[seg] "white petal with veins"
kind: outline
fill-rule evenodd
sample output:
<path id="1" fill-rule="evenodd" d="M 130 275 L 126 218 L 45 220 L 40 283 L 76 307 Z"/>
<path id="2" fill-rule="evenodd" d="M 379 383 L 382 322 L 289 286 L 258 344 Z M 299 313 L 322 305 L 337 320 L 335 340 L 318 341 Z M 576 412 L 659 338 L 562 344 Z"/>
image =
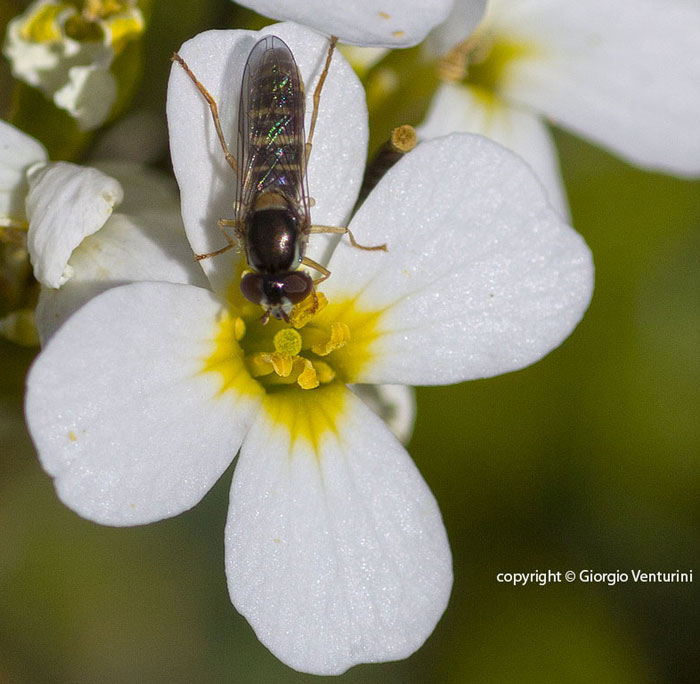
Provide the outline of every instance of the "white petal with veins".
<path id="1" fill-rule="evenodd" d="M 572 331 L 587 308 L 594 287 L 591 254 L 581 236 L 563 222 L 547 201 L 543 187 L 520 158 L 485 138 L 466 134 L 454 134 L 419 145 L 404 157 L 381 180 L 352 221 L 351 227 L 359 243 L 387 242 L 388 252 L 367 252 L 352 248 L 346 241 L 340 243 L 328 265 L 332 273 L 323 291 L 330 300 L 358 293 L 355 305 L 359 310 L 386 310 L 376 325 L 383 332 L 371 346 L 372 360 L 352 382 L 422 384 L 438 384 L 490 376 L 528 366 L 559 345 Z"/>
<path id="2" fill-rule="evenodd" d="M 221 394 L 221 381 L 215 373 L 201 373 L 205 357 L 212 352 L 221 302 L 207 290 L 185 285 L 143 282 L 114 288 L 89 301 L 56 332 L 31 368 L 27 381 L 26 418 L 44 469 L 55 478 L 56 489 L 63 502 L 84 517 L 108 525 L 135 525 L 174 516 L 198 503 L 230 463 L 240 445 L 259 404 L 256 397 L 242 395 L 232 388 Z"/>
<path id="3" fill-rule="evenodd" d="M 258 637 L 277 657 L 298 670 L 319 674 L 339 674 L 356 663 L 402 659 L 419 648 L 432 631 L 447 604 L 452 584 L 451 556 L 440 513 L 433 496 L 406 451 L 374 413 L 348 391 L 332 430 L 321 436 L 317 451 L 303 437 L 290 441 L 289 429 L 262 412 L 245 440 L 234 475 L 225 543 L 228 584 L 234 606 L 249 620 Z"/>

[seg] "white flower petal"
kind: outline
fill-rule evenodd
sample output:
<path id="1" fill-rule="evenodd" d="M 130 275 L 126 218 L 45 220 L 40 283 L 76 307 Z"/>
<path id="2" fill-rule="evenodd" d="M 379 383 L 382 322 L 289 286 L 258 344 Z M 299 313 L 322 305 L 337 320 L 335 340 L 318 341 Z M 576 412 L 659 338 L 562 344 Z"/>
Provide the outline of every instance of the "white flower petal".
<path id="1" fill-rule="evenodd" d="M 67 265 L 73 251 L 85 237 L 99 230 L 111 215 L 113 208 L 121 202 L 123 195 L 121 185 L 115 180 L 95 169 L 59 161 L 31 171 L 29 175 L 30 190 L 27 199 L 27 213 L 30 223 L 28 235 L 28 245 L 36 278 L 47 287 L 60 287 L 70 276 Z"/>
<path id="2" fill-rule="evenodd" d="M 454 47 L 465 40 L 474 30 L 483 18 L 486 7 L 486 0 L 455 0 L 453 8 L 446 20 L 427 36 L 423 46 L 427 54 L 437 59 L 446 54 Z"/>
<path id="3" fill-rule="evenodd" d="M 107 68 L 91 64 L 86 66 L 77 66 L 69 68 L 67 82 L 55 92 L 53 97 L 55 104 L 75 118 L 81 130 L 92 130 L 99 127 L 106 119 L 116 99 L 117 93 L 117 81 Z"/>
<path id="4" fill-rule="evenodd" d="M 455 134 L 419 145 L 392 168 L 368 198 L 350 225 L 359 243 L 387 242 L 388 252 L 367 252 L 351 248 L 346 240 L 340 243 L 329 264 L 332 275 L 321 288 L 331 301 L 354 296 L 356 310 L 385 311 L 377 323 L 379 335 L 370 348 L 372 359 L 352 381 L 375 383 L 440 384 L 500 374 L 530 365 L 560 344 L 578 323 L 589 303 L 593 286 L 593 269 L 590 252 L 579 235 L 564 223 L 546 201 L 544 189 L 531 171 L 518 157 L 481 136 Z"/>
<path id="5" fill-rule="evenodd" d="M 420 139 L 431 139 L 455 132 L 466 132 L 484 135 L 521 156 L 532 168 L 547 190 L 550 203 L 559 210 L 560 215 L 567 220 L 570 216 L 556 151 L 550 132 L 539 116 L 532 112 L 510 106 L 496 96 L 486 99 L 468 86 L 449 83 L 440 86 L 432 101 L 424 122 L 417 129 Z"/>
<path id="6" fill-rule="evenodd" d="M 242 0 L 238 4 L 248 7 L 265 16 L 280 20 L 289 20 L 305 25 L 327 36 L 336 35 L 344 43 L 369 46 L 381 46 L 393 48 L 406 47 L 419 43 L 433 27 L 444 21 L 452 7 L 452 0 L 355 0 L 351 2 L 335 0 Z"/>
<path id="7" fill-rule="evenodd" d="M 403 444 L 407 444 L 412 435 L 416 416 L 416 403 L 415 392 L 412 387 L 403 385 L 357 385 L 349 386 L 355 394 L 360 398 L 378 415 L 382 418 L 393 433 Z"/>
<path id="8" fill-rule="evenodd" d="M 684 175 L 700 174 L 700 53 L 697 48 L 700 31 L 700 4 L 686 0 L 634 0 L 570 2 L 559 0 L 494 0 L 484 28 L 534 49 L 508 64 L 508 80 L 500 91 L 516 102 L 531 106 L 559 124 L 595 141 L 636 164 Z"/>
<path id="9" fill-rule="evenodd" d="M 42 288 L 36 312 L 36 321 L 43 344 L 68 317 L 90 299 L 112 287 L 138 281 L 162 281 L 207 287 L 207 281 L 200 267 L 193 259 L 191 249 L 184 233 L 178 208 L 162 209 L 138 216 L 129 216 L 119 213 L 113 214 L 98 232 L 85 238 L 74 251 L 68 263 L 74 275 L 60 289 Z"/>
<path id="10" fill-rule="evenodd" d="M 198 253 L 210 252 L 227 244 L 217 225 L 218 218 L 232 218 L 237 179 L 225 160 L 214 130 L 209 110 L 203 98 L 179 65 L 174 63 L 169 84 L 167 109 L 173 165 L 181 191 L 183 221 L 194 251 Z M 312 222 L 323 225 L 338 225 L 344 222 L 352 209 L 361 183 L 368 136 L 366 106 L 362 86 L 343 57 L 336 52 L 321 97 L 321 104 L 308 171 L 309 191 L 315 202 L 312 211 Z M 313 91 L 327 52 L 327 40 L 295 24 L 277 24 L 258 33 L 245 31 L 212 31 L 200 34 L 182 46 L 180 53 L 200 80 L 217 101 L 222 125 L 233 155 L 236 149 L 238 106 L 243 68 L 251 48 L 262 35 L 273 34 L 283 39 L 292 49 L 306 87 L 307 100 L 306 125 L 307 133 L 311 116 Z M 235 249 L 226 254 L 202 261 L 202 266 L 218 292 L 230 284 Z M 307 254 L 315 260 L 327 243 L 323 236 L 317 236 Z"/>
<path id="11" fill-rule="evenodd" d="M 25 219 L 25 200 L 28 189 L 26 174 L 27 169 L 35 163 L 47 161 L 48 157 L 46 150 L 40 142 L 4 121 L 0 120 L 0 225 L 3 225 L 3 220 L 11 219 L 15 221 L 21 221 Z"/>
<path id="12" fill-rule="evenodd" d="M 221 393 L 221 381 L 214 373 L 202 373 L 203 361 L 212 350 L 215 323 L 222 304 L 208 291 L 190 286 L 161 283 L 137 283 L 109 290 L 86 304 L 56 333 L 29 371 L 25 411 L 28 425 L 44 469 L 55 478 L 56 489 L 63 502 L 84 517 L 104 524 L 129 525 L 145 523 L 175 515 L 195 505 L 231 462 L 259 404 L 255 397 L 238 395 L 232 387 Z"/>
<path id="13" fill-rule="evenodd" d="M 319 674 L 337 674 L 358 663 L 406 658 L 426 640 L 446 607 L 452 583 L 451 557 L 443 523 L 435 499 L 407 453 L 375 414 L 350 392 L 337 387 L 343 394 L 342 410 L 333 427 L 320 437 L 317 450 L 301 438 L 291 442 L 289 431 L 262 411 L 244 443 L 234 475 L 226 533 L 226 564 L 229 589 L 234 605 L 248 619 L 260 640 L 281 660 L 297 670 Z"/>

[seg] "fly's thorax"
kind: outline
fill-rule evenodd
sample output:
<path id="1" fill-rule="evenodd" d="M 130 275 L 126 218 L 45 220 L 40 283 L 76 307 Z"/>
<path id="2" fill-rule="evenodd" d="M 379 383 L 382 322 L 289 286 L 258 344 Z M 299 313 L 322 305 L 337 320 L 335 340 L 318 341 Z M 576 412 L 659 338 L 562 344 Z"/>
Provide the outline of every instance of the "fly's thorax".
<path id="1" fill-rule="evenodd" d="M 301 262 L 308 232 L 305 228 L 305 222 L 293 203 L 289 202 L 285 196 L 279 193 L 264 193 L 257 198 L 254 206 L 246 221 L 246 255 L 248 263 L 253 269 L 263 274 L 273 275 L 295 270 Z"/>

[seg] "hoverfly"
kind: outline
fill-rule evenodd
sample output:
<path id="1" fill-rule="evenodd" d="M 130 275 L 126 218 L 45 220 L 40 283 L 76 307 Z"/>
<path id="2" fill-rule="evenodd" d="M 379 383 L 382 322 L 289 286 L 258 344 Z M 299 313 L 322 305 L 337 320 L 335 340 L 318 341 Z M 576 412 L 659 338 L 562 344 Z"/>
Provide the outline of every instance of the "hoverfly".
<path id="1" fill-rule="evenodd" d="M 209 253 L 194 255 L 197 260 L 215 256 L 237 246 L 244 252 L 249 268 L 241 278 L 240 289 L 246 299 L 263 307 L 263 325 L 272 317 L 288 321 L 292 308 L 310 295 L 315 296 L 315 286 L 331 275 L 327 269 L 304 255 L 310 233 L 348 234 L 352 246 L 368 250 L 386 250 L 386 245 L 367 247 L 358 244 L 349 229 L 324 226 L 312 226 L 310 218 L 310 198 L 308 193 L 307 170 L 322 88 L 327 76 L 337 39 L 331 37 L 324 67 L 314 93 L 314 103 L 308 139 L 304 137 L 305 92 L 299 70 L 290 49 L 284 41 L 269 34 L 254 45 L 247 59 L 243 74 L 239 107 L 237 153 L 235 159 L 230 153 L 220 124 L 217 103 L 178 54 L 173 55 L 202 94 L 209 105 L 217 135 L 227 161 L 238 177 L 234 219 L 219 219 L 219 225 L 227 241 L 224 247 Z M 322 274 L 314 281 L 306 271 L 298 269 L 302 264 Z M 233 228 L 233 237 L 226 232 L 227 227 Z"/>

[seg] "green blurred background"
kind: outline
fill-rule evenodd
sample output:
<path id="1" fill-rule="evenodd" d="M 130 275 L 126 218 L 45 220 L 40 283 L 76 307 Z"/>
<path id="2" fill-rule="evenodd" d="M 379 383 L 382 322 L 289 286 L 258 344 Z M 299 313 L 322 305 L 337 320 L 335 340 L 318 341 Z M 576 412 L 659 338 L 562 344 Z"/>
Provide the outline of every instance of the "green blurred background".
<path id="1" fill-rule="evenodd" d="M 424 647 L 405 662 L 359 666 L 339 678 L 342 682 L 461 683 L 692 683 L 700 681 L 700 468 L 700 184 L 638 171 L 569 135 L 555 131 L 575 226 L 591 247 L 597 267 L 596 289 L 589 312 L 569 340 L 538 364 L 517 373 L 451 387 L 418 389 L 418 421 L 409 449 L 441 505 L 454 556 L 455 582 L 449 609 Z M 22 422 L 23 378 L 35 352 L 7 343 L 0 343 L 0 684 L 145 682 L 149 683 L 300 682 L 319 680 L 288 669 L 267 652 L 229 602 L 223 569 L 223 538 L 230 470 L 198 507 L 174 519 L 141 528 L 111 529 L 82 520 L 58 502 L 49 477 L 40 469 Z M 163 104 L 170 54 L 188 36 L 206 28 L 231 26 L 241 21 L 228 1 L 194 2 L 153 3 L 152 23 L 145 46 L 144 84 L 132 106 L 159 121 L 161 165 L 166 168 Z M 516 587 L 496 581 L 497 572 L 561 571 L 695 571 L 694 584 L 553 584 Z M 0 3 L 2 24 L 26 2 Z M 4 105 L 11 82 L 5 62 L 0 68 Z"/>

